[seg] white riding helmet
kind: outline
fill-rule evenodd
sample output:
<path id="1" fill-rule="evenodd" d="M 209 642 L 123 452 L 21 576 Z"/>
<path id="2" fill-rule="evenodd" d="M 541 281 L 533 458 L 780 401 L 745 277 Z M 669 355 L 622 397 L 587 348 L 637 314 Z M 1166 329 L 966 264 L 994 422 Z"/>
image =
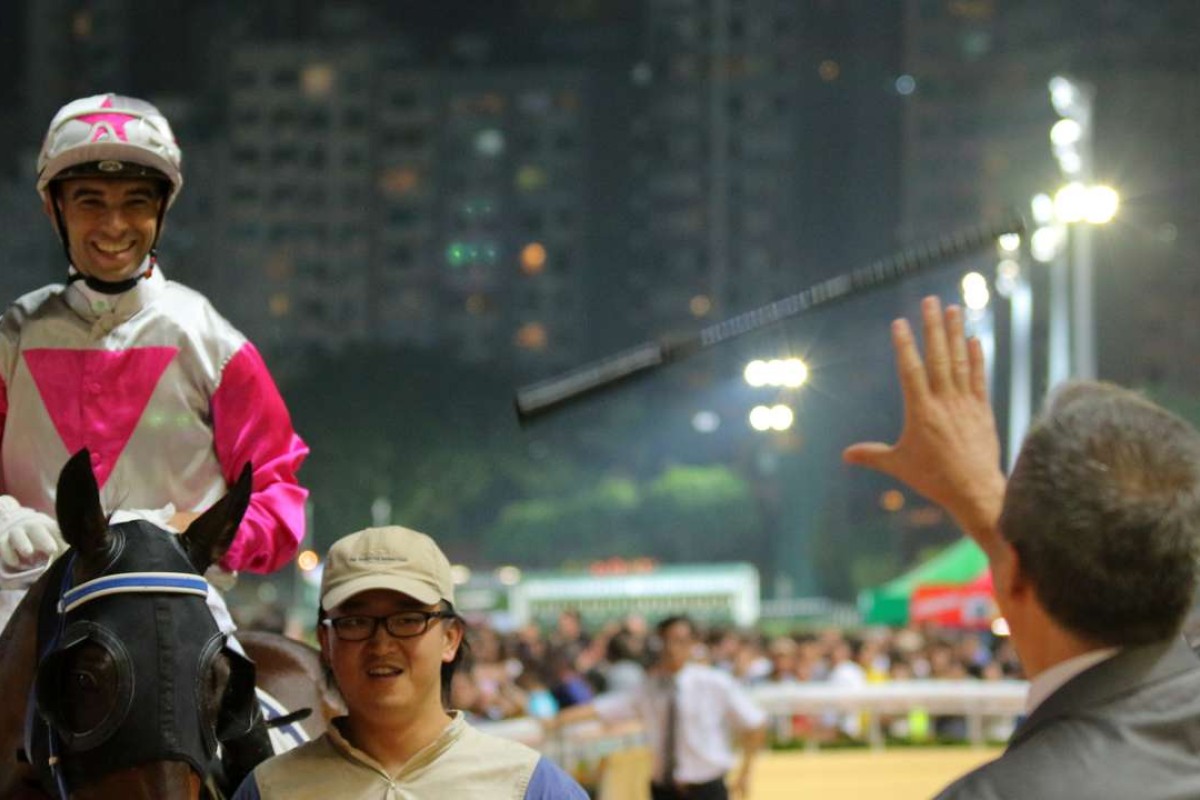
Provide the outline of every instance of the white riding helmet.
<path id="1" fill-rule="evenodd" d="M 101 94 L 72 101 L 60 109 L 51 122 L 39 155 L 37 189 L 43 200 L 48 199 L 49 185 L 54 181 L 72 177 L 102 177 L 106 178 L 147 177 L 163 179 L 169 184 L 164 210 L 171 205 L 182 186 L 181 153 L 167 120 L 154 105 L 139 99 L 112 94 Z"/>

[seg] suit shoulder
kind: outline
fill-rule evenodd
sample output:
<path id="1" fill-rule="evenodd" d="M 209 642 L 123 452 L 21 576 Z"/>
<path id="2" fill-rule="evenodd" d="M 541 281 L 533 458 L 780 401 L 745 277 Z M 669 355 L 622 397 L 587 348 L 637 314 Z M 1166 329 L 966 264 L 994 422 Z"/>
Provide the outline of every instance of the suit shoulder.
<path id="1" fill-rule="evenodd" d="M 1000 800 L 1005 796 L 999 781 L 996 776 L 997 770 L 995 766 L 1000 758 L 979 767 L 958 778 L 936 795 L 935 800 Z"/>
<path id="2" fill-rule="evenodd" d="M 1200 797 L 1200 759 L 1195 750 L 1200 717 L 1184 708 L 1177 715 L 1138 711 L 1128 718 L 1102 712 L 1058 719 L 1001 756 L 955 782 L 940 797 L 950 798 L 1085 797 L 1095 800 L 1113 800 Z"/>

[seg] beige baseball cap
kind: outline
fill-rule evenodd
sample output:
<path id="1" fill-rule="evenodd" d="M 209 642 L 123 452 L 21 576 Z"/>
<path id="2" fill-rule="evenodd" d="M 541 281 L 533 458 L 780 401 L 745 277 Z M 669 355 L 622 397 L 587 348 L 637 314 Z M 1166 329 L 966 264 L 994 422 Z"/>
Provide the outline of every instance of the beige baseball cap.
<path id="1" fill-rule="evenodd" d="M 430 536 L 398 525 L 366 529 L 346 536 L 333 543 L 327 554 L 321 582 L 321 606 L 327 612 L 357 594 L 372 589 L 386 589 L 402 593 L 430 606 L 443 600 L 454 604 L 454 588 L 449 560 Z"/>

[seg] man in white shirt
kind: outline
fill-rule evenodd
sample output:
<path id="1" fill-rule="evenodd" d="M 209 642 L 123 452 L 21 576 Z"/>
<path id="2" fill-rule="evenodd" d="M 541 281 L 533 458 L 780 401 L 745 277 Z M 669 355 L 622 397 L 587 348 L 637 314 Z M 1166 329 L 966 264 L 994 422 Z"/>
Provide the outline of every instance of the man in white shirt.
<path id="1" fill-rule="evenodd" d="M 897 444 L 860 443 L 846 449 L 845 460 L 888 473 L 945 508 L 989 556 L 998 606 L 1011 627 L 1013 643 L 1032 682 L 1027 717 L 1014 733 L 1005 754 L 953 783 L 938 797 L 980 800 L 1023 797 L 1082 797 L 1111 800 L 1200 797 L 1200 661 L 1179 634 L 1197 588 L 1196 562 L 1200 551 L 1200 434 L 1184 421 L 1135 394 L 1109 384 L 1076 381 L 1056 390 L 1027 436 L 1007 484 L 999 465 L 999 443 L 987 394 L 983 356 L 978 340 L 965 341 L 961 309 L 942 310 L 936 298 L 925 298 L 922 307 L 925 356 L 923 361 L 906 320 L 893 322 L 892 336 L 905 404 L 905 424 Z"/>
<path id="2" fill-rule="evenodd" d="M 860 643 L 853 644 L 841 638 L 833 646 L 831 654 L 831 668 L 826 680 L 829 685 L 841 690 L 852 690 L 865 688 L 868 683 L 866 672 L 855 659 Z M 858 713 L 844 713 L 830 712 L 822 716 L 822 721 L 834 734 L 839 731 L 852 739 L 860 739 L 862 735 L 862 715 Z"/>
<path id="3" fill-rule="evenodd" d="M 656 629 L 662 644 L 661 658 L 643 683 L 633 691 L 602 695 L 589 704 L 569 708 L 557 717 L 556 725 L 597 717 L 607 722 L 638 719 L 644 727 L 654 755 L 651 791 L 653 800 L 723 800 L 731 796 L 724 779 L 738 761 L 730 740 L 736 735 L 743 752 L 742 764 L 733 780 L 732 795 L 747 798 L 753 757 L 765 738 L 766 715 L 728 673 L 691 661 L 697 641 L 694 623 L 685 616 L 674 616 L 661 621 Z"/>

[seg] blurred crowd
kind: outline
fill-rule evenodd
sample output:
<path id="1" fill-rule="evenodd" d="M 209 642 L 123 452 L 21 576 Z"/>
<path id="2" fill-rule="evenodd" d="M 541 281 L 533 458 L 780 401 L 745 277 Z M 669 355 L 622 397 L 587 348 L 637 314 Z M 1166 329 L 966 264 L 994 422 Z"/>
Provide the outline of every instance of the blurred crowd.
<path id="1" fill-rule="evenodd" d="M 749 687 L 767 683 L 809 683 L 848 688 L 901 680 L 991 680 L 1024 678 L 1009 639 L 982 632 L 927 627 L 805 630 L 771 636 L 761 630 L 714 626 L 705 628 L 694 659 L 721 668 Z M 652 622 L 635 615 L 597 625 L 586 626 L 577 612 L 565 611 L 551 628 L 530 624 L 511 631 L 500 632 L 484 619 L 471 619 L 467 657 L 452 685 L 452 705 L 479 719 L 500 720 L 522 717 L 549 718 L 564 708 L 589 701 L 600 693 L 627 690 L 641 681 L 658 654 Z M 827 714 L 819 717 L 799 716 L 775 720 L 771 732 L 776 743 L 848 743 L 866 740 L 866 720 L 856 715 Z M 882 720 L 885 735 L 897 740 L 966 740 L 966 721 L 955 717 L 931 718 L 916 708 L 906 716 Z M 262 605 L 251 614 L 239 615 L 239 624 L 249 628 L 283 630 L 283 615 Z M 1004 740 L 1006 730 L 988 730 L 989 739 Z"/>
<path id="2" fill-rule="evenodd" d="M 853 631 L 834 629 L 769 636 L 760 631 L 713 627 L 705 632 L 694 658 L 729 672 L 747 687 L 771 682 L 822 683 L 844 689 L 895 680 L 993 680 L 1022 677 L 1017 659 L 1008 639 L 986 633 L 912 628 Z M 452 686 L 452 704 L 480 718 L 495 720 L 524 716 L 549 717 L 564 707 L 587 702 L 599 693 L 625 690 L 638 684 L 654 661 L 657 645 L 647 621 L 634 615 L 588 629 L 574 611 L 562 613 L 551 631 L 532 624 L 504 634 L 483 623 L 472 625 L 469 659 Z M 777 721 L 773 728 L 776 743 L 801 741 L 823 744 L 860 741 L 866 737 L 865 721 L 857 715 L 828 714 L 818 717 L 797 716 Z M 900 718 L 883 720 L 885 733 L 892 738 L 954 740 L 967 738 L 965 719 L 946 717 L 933 719 L 915 710 Z M 1007 732 L 993 731 L 988 734 L 1003 739 Z"/>

